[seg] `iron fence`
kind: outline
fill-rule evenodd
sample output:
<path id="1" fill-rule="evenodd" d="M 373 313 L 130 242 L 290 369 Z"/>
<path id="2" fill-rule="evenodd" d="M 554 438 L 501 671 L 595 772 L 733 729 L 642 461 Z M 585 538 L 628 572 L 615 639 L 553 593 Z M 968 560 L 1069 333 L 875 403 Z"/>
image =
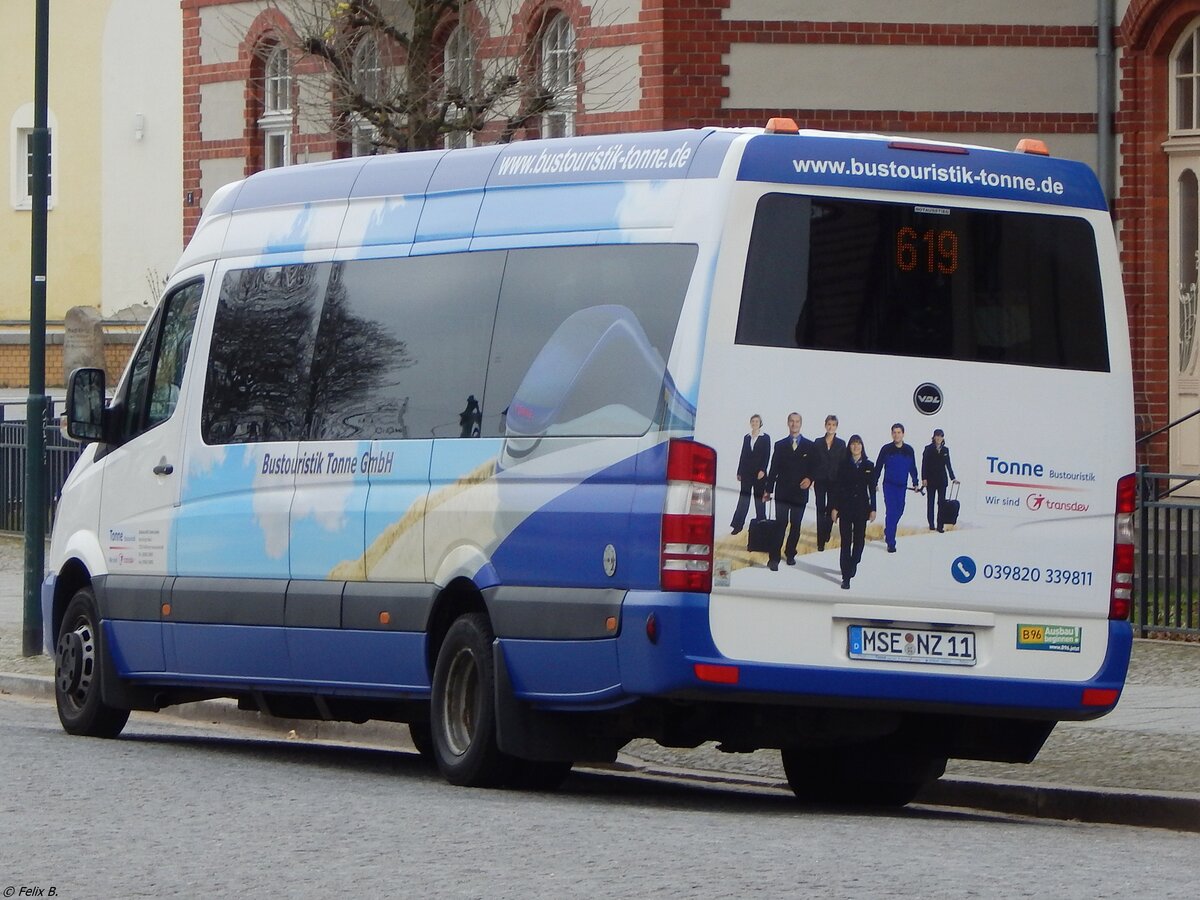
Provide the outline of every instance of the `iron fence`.
<path id="1" fill-rule="evenodd" d="M 1181 489 L 1200 486 L 1200 478 L 1194 474 L 1151 473 L 1143 466 L 1139 472 L 1138 484 L 1136 581 L 1134 594 L 1133 623 L 1143 637 L 1154 634 L 1200 636 L 1200 497 L 1189 497 L 1178 493 Z"/>
<path id="2" fill-rule="evenodd" d="M 23 532 L 25 527 L 26 433 L 25 408 L 23 403 L 0 403 L 0 531 Z M 67 439 L 58 428 L 55 401 L 48 400 L 47 419 L 44 426 L 45 444 L 45 508 L 41 511 L 48 533 L 63 484 L 82 449 L 82 445 Z M 20 418 L 11 415 L 18 408 Z"/>

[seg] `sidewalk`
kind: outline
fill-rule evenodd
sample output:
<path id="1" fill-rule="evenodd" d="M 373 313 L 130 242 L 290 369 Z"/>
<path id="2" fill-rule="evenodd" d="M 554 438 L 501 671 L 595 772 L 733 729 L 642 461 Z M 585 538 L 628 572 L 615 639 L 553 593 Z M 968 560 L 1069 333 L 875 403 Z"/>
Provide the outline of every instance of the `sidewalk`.
<path id="1" fill-rule="evenodd" d="M 952 760 L 945 776 L 922 795 L 921 802 L 1051 817 L 1200 831 L 1200 644 L 1136 640 L 1127 685 L 1116 711 L 1096 721 L 1059 724 L 1034 763 L 1025 766 Z M 626 767 L 690 778 L 774 786 L 786 784 L 777 751 L 725 755 L 710 744 L 694 750 L 671 750 L 647 741 L 636 741 L 624 749 L 620 762 Z M 0 535 L 0 691 L 51 697 L 53 666 L 48 657 L 24 658 L 21 653 L 23 550 L 20 540 Z M 409 748 L 406 727 L 374 722 L 362 726 L 277 720 L 238 711 L 232 702 L 216 701 L 170 708 L 162 713 L 261 727 L 300 737 L 390 744 Z"/>

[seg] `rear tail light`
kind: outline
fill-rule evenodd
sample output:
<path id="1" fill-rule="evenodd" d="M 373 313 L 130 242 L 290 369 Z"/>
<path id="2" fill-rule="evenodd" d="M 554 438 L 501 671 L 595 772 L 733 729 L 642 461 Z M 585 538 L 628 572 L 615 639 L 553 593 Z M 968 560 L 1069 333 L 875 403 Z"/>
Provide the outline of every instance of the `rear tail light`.
<path id="1" fill-rule="evenodd" d="M 693 441 L 673 439 L 668 444 L 667 489 L 662 518 L 661 568 L 661 589 L 668 591 L 710 592 L 712 585 L 714 526 L 714 490 L 716 470 L 716 452 L 711 448 Z"/>
<path id="2" fill-rule="evenodd" d="M 1136 508 L 1136 475 L 1130 474 L 1119 479 L 1117 486 L 1112 581 L 1109 616 L 1110 620 L 1126 620 L 1129 616 L 1132 604 L 1134 568 L 1134 512 Z"/>

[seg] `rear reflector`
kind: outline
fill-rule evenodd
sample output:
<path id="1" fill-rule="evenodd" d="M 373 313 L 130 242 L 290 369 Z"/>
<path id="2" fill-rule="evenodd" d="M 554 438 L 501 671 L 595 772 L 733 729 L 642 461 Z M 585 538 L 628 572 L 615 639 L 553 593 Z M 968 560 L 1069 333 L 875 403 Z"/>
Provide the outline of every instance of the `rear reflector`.
<path id="1" fill-rule="evenodd" d="M 1106 689 L 1088 688 L 1083 690 L 1082 705 L 1086 707 L 1109 707 L 1116 704 L 1120 695 L 1120 691 L 1115 689 Z"/>
<path id="2" fill-rule="evenodd" d="M 727 684 L 737 684 L 739 680 L 739 669 L 735 666 L 696 663 L 694 667 L 695 674 L 699 680 L 712 683 Z"/>

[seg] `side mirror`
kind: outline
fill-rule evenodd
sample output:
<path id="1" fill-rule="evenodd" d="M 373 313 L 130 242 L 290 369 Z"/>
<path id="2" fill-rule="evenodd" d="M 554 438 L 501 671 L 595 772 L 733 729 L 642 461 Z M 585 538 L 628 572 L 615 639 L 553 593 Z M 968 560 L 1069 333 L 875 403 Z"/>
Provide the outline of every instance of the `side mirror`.
<path id="1" fill-rule="evenodd" d="M 69 378 L 66 402 L 66 431 L 70 438 L 86 442 L 105 440 L 104 422 L 106 379 L 104 370 L 97 368 L 81 368 L 73 371 Z"/>

